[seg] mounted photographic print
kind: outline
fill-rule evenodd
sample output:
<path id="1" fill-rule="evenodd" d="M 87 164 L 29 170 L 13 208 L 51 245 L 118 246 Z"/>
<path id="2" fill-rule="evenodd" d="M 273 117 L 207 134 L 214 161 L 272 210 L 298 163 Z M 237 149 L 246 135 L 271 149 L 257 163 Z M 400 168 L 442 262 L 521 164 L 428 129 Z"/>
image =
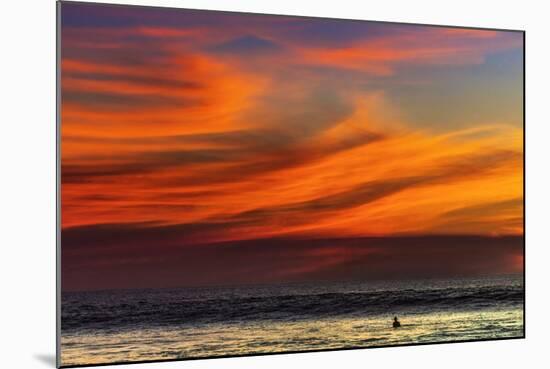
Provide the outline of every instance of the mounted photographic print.
<path id="1" fill-rule="evenodd" d="M 58 2 L 58 366 L 73 366 L 239 356 L 514 338 L 524 338 L 524 31 L 501 30 L 74 2 Z"/>

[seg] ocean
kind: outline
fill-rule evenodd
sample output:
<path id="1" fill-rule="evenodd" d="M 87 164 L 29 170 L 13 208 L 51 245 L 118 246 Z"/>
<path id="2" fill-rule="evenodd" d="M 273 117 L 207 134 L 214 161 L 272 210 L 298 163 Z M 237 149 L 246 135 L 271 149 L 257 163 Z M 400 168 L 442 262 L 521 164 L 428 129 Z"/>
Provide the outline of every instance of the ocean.
<path id="1" fill-rule="evenodd" d="M 261 286 L 215 287 L 68 292 L 62 294 L 62 318 L 61 361 L 64 366 L 71 365 L 211 357 L 348 348 L 356 348 L 408 344 L 520 337 L 524 335 L 523 314 L 524 298 L 523 275 L 497 276 L 496 277 L 364 282 L 331 282 Z M 395 330 L 392 326 L 392 318 L 397 315 L 403 326 Z"/>

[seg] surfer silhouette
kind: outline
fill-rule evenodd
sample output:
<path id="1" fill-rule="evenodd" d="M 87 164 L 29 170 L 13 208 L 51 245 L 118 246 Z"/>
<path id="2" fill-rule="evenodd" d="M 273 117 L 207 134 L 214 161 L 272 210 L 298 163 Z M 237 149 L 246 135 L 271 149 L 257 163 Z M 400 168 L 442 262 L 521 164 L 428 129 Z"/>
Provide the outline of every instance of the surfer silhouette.
<path id="1" fill-rule="evenodd" d="M 393 328 L 397 328 L 402 326 L 401 325 L 397 317 L 395 315 L 393 322 Z"/>

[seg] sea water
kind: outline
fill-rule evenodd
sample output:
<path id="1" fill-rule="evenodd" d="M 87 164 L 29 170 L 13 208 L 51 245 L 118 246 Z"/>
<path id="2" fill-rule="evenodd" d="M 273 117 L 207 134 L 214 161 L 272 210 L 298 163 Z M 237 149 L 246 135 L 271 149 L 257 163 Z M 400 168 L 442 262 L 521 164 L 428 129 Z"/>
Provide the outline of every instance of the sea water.
<path id="1" fill-rule="evenodd" d="M 524 296 L 523 279 L 521 275 L 492 277 L 427 280 L 361 282 L 357 281 L 255 286 L 125 290 L 84 292 L 66 292 L 62 294 L 62 327 L 61 350 L 62 365 L 94 364 L 116 362 L 178 359 L 363 347 L 520 337 L 524 335 L 523 314 Z M 391 322 L 394 316 L 399 316 L 402 327 L 394 329 Z"/>

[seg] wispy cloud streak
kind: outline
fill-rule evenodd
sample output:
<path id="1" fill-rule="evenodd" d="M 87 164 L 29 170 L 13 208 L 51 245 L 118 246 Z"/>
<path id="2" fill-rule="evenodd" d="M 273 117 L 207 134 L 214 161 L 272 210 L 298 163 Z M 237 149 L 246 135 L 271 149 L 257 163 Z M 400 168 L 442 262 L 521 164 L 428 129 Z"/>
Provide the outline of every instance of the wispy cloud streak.
<path id="1" fill-rule="evenodd" d="M 520 237 L 523 232 L 523 138 L 520 97 L 501 86 L 512 86 L 522 71 L 517 62 L 523 41 L 519 33 L 313 19 L 183 11 L 178 12 L 64 3 L 62 33 L 62 196 L 64 255 L 94 269 L 116 268 L 108 258 L 119 258 L 135 269 L 142 259 L 158 260 L 157 268 L 181 251 L 198 258 L 209 258 L 217 247 L 247 250 L 250 244 L 265 242 L 272 246 L 282 238 L 281 253 L 302 260 L 296 264 L 280 261 L 280 274 L 291 279 L 303 276 L 340 276 L 345 265 L 355 271 L 376 261 L 384 265 L 387 243 L 361 249 L 357 244 L 370 237 L 418 237 L 442 235 L 487 238 Z M 507 109 L 488 108 L 482 111 L 460 111 L 479 91 L 479 82 L 494 87 L 494 94 L 478 99 Z M 298 240 L 350 239 L 334 250 L 327 245 L 303 249 L 301 255 L 291 253 Z M 450 102 L 445 108 L 423 103 L 411 108 L 395 101 L 415 101 L 419 93 Z M 495 271 L 516 270 L 505 262 L 518 253 L 504 247 Z M 439 119 L 443 115 L 452 116 L 453 126 Z M 409 248 L 398 246 L 395 253 L 408 254 Z M 418 256 L 434 249 L 418 247 Z M 469 268 L 463 262 L 455 270 Z M 431 118 L 418 122 L 418 115 Z"/>

